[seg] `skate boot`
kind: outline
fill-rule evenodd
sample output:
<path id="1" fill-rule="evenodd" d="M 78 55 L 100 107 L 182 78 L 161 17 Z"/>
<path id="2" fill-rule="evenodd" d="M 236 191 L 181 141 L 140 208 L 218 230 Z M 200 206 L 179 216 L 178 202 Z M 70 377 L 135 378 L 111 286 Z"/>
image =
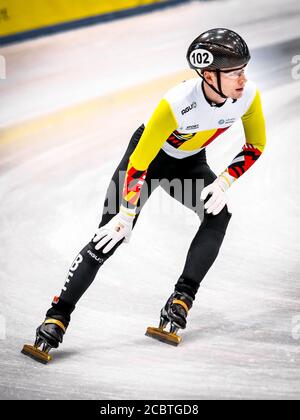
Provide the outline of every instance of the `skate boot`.
<path id="1" fill-rule="evenodd" d="M 34 345 L 24 345 L 24 346 L 21 352 L 26 355 L 41 363 L 46 364 L 53 359 L 49 353 L 52 348 L 57 348 L 63 340 L 63 336 L 65 332 L 69 322 L 61 315 L 56 315 L 52 317 L 46 317 L 45 321 L 37 328 L 36 333 L 36 339 Z"/>
<path id="2" fill-rule="evenodd" d="M 165 305 L 162 309 L 160 315 L 160 323 L 158 328 L 150 327 L 147 328 L 146 335 L 153 338 L 171 345 L 177 346 L 181 342 L 181 337 L 177 335 L 178 329 L 186 329 L 186 319 L 188 312 L 191 308 L 193 303 L 193 299 L 185 292 L 179 292 L 175 291 L 170 297 Z M 170 323 L 170 331 L 164 331 L 168 323 Z"/>

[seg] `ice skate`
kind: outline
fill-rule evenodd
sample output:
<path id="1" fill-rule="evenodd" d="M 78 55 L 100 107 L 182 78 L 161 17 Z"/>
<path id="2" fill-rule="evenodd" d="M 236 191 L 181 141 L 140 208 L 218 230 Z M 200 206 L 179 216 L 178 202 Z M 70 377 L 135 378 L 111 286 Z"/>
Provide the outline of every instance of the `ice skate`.
<path id="1" fill-rule="evenodd" d="M 186 329 L 186 319 L 188 312 L 192 306 L 193 301 L 192 298 L 183 292 L 174 292 L 170 297 L 165 305 L 162 309 L 160 315 L 160 322 L 158 328 L 152 327 L 147 327 L 146 335 L 153 338 L 163 342 L 171 345 L 176 346 L 181 342 L 181 337 L 177 333 L 179 329 Z M 170 327 L 169 331 L 165 330 L 165 329 L 170 322 Z"/>
<path id="2" fill-rule="evenodd" d="M 41 363 L 46 364 L 53 359 L 49 353 L 52 348 L 57 348 L 63 340 L 63 336 L 69 323 L 61 316 L 57 316 L 54 318 L 46 318 L 44 322 L 37 328 L 36 333 L 36 339 L 34 345 L 24 345 L 24 346 L 21 352 L 26 355 Z"/>

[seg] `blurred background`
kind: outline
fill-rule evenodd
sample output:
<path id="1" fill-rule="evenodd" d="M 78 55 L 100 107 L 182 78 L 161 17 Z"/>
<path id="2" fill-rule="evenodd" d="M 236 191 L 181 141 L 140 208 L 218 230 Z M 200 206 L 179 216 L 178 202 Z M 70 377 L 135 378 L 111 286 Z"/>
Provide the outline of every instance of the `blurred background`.
<path id="1" fill-rule="evenodd" d="M 271 0 L 246 2 L 241 0 L 181 1 L 122 1 L 0 0 L 0 287 L 0 399 L 259 399 L 298 399 L 300 395 L 299 345 L 300 341 L 299 188 L 298 176 L 300 95 L 300 6 L 297 0 Z M 148 119 L 157 103 L 168 89 L 186 79 L 198 76 L 188 68 L 185 56 L 190 42 L 202 32 L 212 27 L 226 27 L 236 31 L 248 42 L 252 57 L 247 73 L 248 79 L 255 81 L 261 91 L 267 126 L 267 148 L 257 163 L 228 192 L 233 215 L 218 259 L 202 283 L 180 346 L 174 348 L 144 337 L 145 327 L 157 325 L 160 311 L 180 275 L 190 243 L 198 227 L 197 217 L 158 189 L 145 207 L 129 244 L 122 246 L 99 272 L 96 280 L 78 304 L 62 346 L 49 366 L 39 365 L 19 353 L 24 343 L 32 343 L 35 332 L 55 294 L 59 294 L 71 263 L 78 252 L 90 239 L 100 220 L 105 193 L 110 179 L 126 148 L 133 131 Z M 216 173 L 224 170 L 241 148 L 244 141 L 242 126 L 238 123 L 207 148 L 208 163 Z"/>

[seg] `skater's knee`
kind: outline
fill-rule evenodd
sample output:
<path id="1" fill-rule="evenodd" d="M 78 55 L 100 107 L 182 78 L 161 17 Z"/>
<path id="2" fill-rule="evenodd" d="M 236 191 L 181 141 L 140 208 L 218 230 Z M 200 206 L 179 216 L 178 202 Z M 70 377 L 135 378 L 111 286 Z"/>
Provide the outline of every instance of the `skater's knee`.
<path id="1" fill-rule="evenodd" d="M 222 233 L 225 234 L 230 220 L 232 216 L 232 214 L 229 209 L 227 205 L 226 205 L 219 214 L 215 215 L 210 214 L 206 214 L 204 218 L 203 225 Z"/>

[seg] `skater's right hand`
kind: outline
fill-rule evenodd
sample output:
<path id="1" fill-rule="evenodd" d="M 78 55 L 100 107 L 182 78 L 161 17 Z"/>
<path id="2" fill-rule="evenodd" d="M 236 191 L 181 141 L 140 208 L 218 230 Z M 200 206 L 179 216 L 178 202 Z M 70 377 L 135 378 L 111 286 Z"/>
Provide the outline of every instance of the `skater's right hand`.
<path id="1" fill-rule="evenodd" d="M 109 252 L 118 242 L 125 238 L 125 242 L 129 242 L 132 230 L 133 223 L 135 216 L 134 210 L 129 210 L 122 206 L 120 208 L 120 212 L 115 216 L 105 225 L 100 228 L 98 228 L 93 239 L 93 242 L 98 242 L 95 247 L 96 250 L 99 250 L 106 245 L 106 247 L 102 249 L 102 252 L 105 253 Z"/>

